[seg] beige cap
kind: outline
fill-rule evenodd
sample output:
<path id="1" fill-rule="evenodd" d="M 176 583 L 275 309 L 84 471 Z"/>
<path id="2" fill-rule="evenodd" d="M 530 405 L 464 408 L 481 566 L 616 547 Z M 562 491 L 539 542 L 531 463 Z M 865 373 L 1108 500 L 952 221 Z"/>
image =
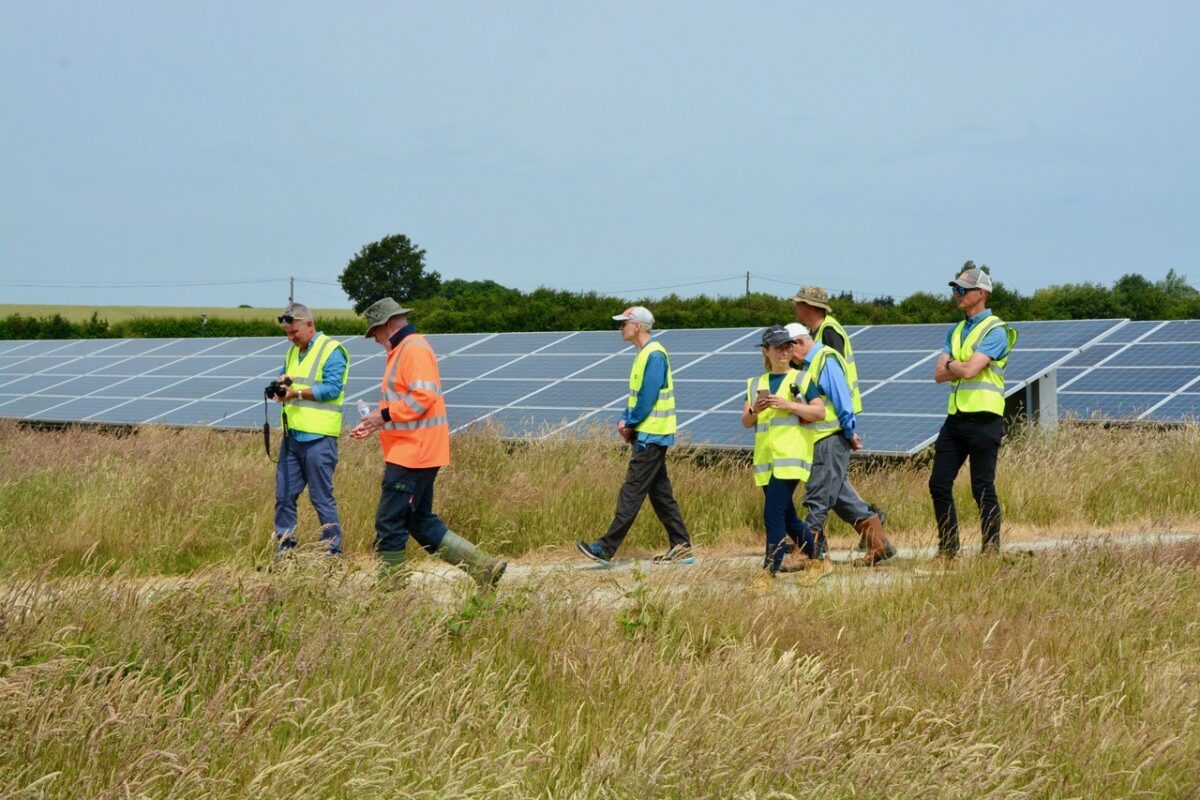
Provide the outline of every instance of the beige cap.
<path id="1" fill-rule="evenodd" d="M 802 303 L 829 311 L 832 310 L 829 304 L 829 296 L 826 290 L 817 286 L 803 286 L 798 290 L 796 294 L 790 298 L 793 302 Z"/>
<path id="2" fill-rule="evenodd" d="M 413 309 L 401 307 L 392 297 L 384 297 L 376 302 L 366 309 L 363 315 L 368 327 L 364 338 L 372 338 L 373 329 L 387 322 L 395 316 L 408 314 Z"/>
<path id="3" fill-rule="evenodd" d="M 958 286 L 967 289 L 979 289 L 992 292 L 992 282 L 990 276 L 985 272 L 978 268 L 971 268 L 963 271 L 955 280 L 949 282 L 949 286 Z"/>

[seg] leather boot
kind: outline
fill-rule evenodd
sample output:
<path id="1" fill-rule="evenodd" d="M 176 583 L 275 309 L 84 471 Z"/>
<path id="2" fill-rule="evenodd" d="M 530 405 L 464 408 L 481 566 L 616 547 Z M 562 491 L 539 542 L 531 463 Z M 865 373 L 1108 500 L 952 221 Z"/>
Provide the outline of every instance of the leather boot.
<path id="1" fill-rule="evenodd" d="M 470 542 L 452 531 L 447 530 L 436 553 L 439 558 L 464 570 L 475 582 L 481 591 L 491 591 L 507 569 L 507 563 L 491 557 L 487 555 Z"/>
<path id="2" fill-rule="evenodd" d="M 786 573 L 800 572 L 806 569 L 810 561 L 809 557 L 803 553 L 802 548 L 797 545 L 792 547 L 792 549 L 783 557 L 779 572 Z"/>
<path id="3" fill-rule="evenodd" d="M 865 541 L 866 551 L 863 557 L 854 560 L 854 566 L 873 566 L 890 558 L 894 551 L 889 552 L 883 530 L 881 518 L 878 514 L 859 521 L 855 523 L 854 528 L 861 534 Z"/>

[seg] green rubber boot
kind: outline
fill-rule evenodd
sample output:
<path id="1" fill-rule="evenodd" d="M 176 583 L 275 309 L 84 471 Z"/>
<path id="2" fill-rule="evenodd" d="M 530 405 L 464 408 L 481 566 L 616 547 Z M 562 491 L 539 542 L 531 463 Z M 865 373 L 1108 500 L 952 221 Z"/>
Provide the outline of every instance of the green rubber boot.
<path id="1" fill-rule="evenodd" d="M 447 530 L 436 554 L 439 558 L 464 570 L 475 582 L 481 591 L 487 592 L 493 590 L 507 568 L 507 563 L 487 555 L 470 542 L 452 531 Z"/>
<path id="2" fill-rule="evenodd" d="M 379 560 L 376 575 L 380 584 L 396 588 L 402 588 L 407 585 L 410 573 L 407 567 L 407 558 L 405 549 L 395 551 L 378 551 Z"/>

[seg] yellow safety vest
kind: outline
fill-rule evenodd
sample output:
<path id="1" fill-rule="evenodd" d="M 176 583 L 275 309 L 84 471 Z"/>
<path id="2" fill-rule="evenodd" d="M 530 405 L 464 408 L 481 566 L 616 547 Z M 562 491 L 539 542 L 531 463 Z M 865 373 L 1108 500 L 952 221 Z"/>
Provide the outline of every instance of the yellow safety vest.
<path id="1" fill-rule="evenodd" d="M 822 345 L 815 358 L 810 359 L 800 382 L 799 387 L 801 395 L 806 397 L 810 385 L 818 385 L 820 374 L 824 368 L 826 361 L 829 357 L 835 358 L 841 366 L 844 373 L 849 372 L 846 363 L 839 353 L 833 348 L 827 345 Z M 825 415 L 823 420 L 807 426 L 814 432 L 814 443 L 843 430 L 831 398 L 825 396 Z"/>
<path id="2" fill-rule="evenodd" d="M 285 358 L 285 373 L 294 380 L 291 388 L 298 391 L 323 381 L 323 369 L 330 355 L 340 349 L 346 360 L 346 370 L 343 376 L 343 391 L 335 398 L 328 401 L 305 400 L 293 399 L 284 403 L 288 427 L 293 430 L 338 437 L 342 429 L 342 406 L 349 375 L 349 358 L 343 346 L 333 338 L 320 334 L 310 342 L 302 359 L 296 346 L 290 347 Z"/>
<path id="3" fill-rule="evenodd" d="M 842 354 L 847 382 L 851 392 L 853 410 L 856 414 L 862 412 L 862 402 L 858 382 L 858 375 L 850 337 L 838 321 L 831 315 L 827 314 L 824 320 L 814 334 L 814 339 L 823 344 L 822 336 L 825 328 L 831 328 L 842 337 L 846 351 Z"/>
<path id="4" fill-rule="evenodd" d="M 763 486 L 768 484 L 772 475 L 783 480 L 807 481 L 810 474 L 815 440 L 813 430 L 793 413 L 768 407 L 758 414 L 755 430 L 753 462 L 753 472 L 756 485 Z M 747 382 L 747 400 L 752 407 L 759 389 L 769 390 L 769 373 L 765 373 L 756 379 L 750 378 Z M 787 389 L 798 381 L 800 374 L 798 370 L 792 369 L 785 374 L 775 395 L 789 401 Z"/>
<path id="5" fill-rule="evenodd" d="M 1017 332 L 996 316 L 991 315 L 978 324 L 964 340 L 962 334 L 967 320 L 958 323 L 951 336 L 951 360 L 962 362 L 969 360 L 984 337 L 996 327 L 1004 326 L 1008 337 L 1008 348 L 1002 358 L 991 360 L 986 368 L 972 379 L 957 379 L 952 382 L 952 390 L 948 399 L 948 413 L 965 412 L 990 412 L 1003 416 L 1005 404 L 1004 388 L 1005 382 L 1005 368 L 1008 357 L 1017 340 Z"/>
<path id="6" fill-rule="evenodd" d="M 659 342 L 651 341 L 639 351 L 635 357 L 630 374 L 627 408 L 632 409 L 636 406 L 637 398 L 643 383 L 645 369 L 650 353 L 659 352 L 667 359 L 666 380 L 658 395 L 655 403 L 647 417 L 635 426 L 636 431 L 654 435 L 671 435 L 677 431 L 676 406 L 673 389 L 673 380 L 666 350 Z"/>

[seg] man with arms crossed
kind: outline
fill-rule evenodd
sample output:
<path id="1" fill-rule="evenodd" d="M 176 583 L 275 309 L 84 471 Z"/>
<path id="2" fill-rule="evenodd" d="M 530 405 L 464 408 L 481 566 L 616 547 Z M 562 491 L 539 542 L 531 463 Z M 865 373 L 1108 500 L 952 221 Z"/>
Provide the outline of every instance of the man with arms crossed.
<path id="1" fill-rule="evenodd" d="M 938 532 L 938 558 L 954 558 L 959 550 L 958 520 L 952 492 L 954 481 L 964 461 L 969 458 L 972 494 L 981 512 L 982 548 L 983 553 L 999 552 L 1001 511 L 994 483 L 997 460 L 1004 428 L 1004 371 L 1008 356 L 1017 340 L 1017 332 L 993 314 L 986 306 L 992 290 L 991 276 L 977 268 L 969 268 L 949 283 L 957 306 L 967 318 L 951 329 L 934 369 L 935 382 L 951 384 L 947 417 L 938 435 L 929 485 Z"/>

